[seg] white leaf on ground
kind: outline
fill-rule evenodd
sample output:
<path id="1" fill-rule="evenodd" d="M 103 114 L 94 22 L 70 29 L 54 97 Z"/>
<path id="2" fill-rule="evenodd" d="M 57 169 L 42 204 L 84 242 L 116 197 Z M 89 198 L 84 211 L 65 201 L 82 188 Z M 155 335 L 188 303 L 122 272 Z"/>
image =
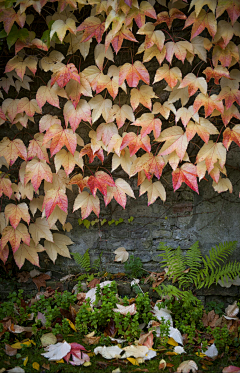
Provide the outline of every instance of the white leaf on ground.
<path id="1" fill-rule="evenodd" d="M 177 343 L 182 344 L 183 344 L 183 339 L 181 334 L 179 330 L 175 328 L 171 327 L 170 326 L 170 330 L 169 337 L 174 339 Z"/>
<path id="2" fill-rule="evenodd" d="M 183 347 L 179 346 L 175 346 L 173 351 L 178 354 L 186 353 Z"/>
<path id="3" fill-rule="evenodd" d="M 86 293 L 86 298 L 84 299 L 90 298 L 91 302 L 92 305 L 95 302 L 96 298 L 96 287 L 91 289 Z M 103 289 L 103 287 L 112 283 L 112 281 L 106 281 L 99 284 L 101 289 L 102 287 Z"/>
<path id="4" fill-rule="evenodd" d="M 110 337 L 111 341 L 114 341 L 118 343 L 122 343 L 127 341 L 128 340 L 115 338 Z"/>
<path id="5" fill-rule="evenodd" d="M 121 372 L 120 368 L 118 368 L 114 370 L 113 369 L 112 373 L 121 373 Z"/>
<path id="6" fill-rule="evenodd" d="M 183 362 L 182 362 L 177 369 L 177 373 L 191 373 L 189 372 L 196 373 L 198 369 L 198 368 L 196 364 L 193 360 L 188 360 Z"/>
<path id="7" fill-rule="evenodd" d="M 155 357 L 157 356 L 157 355 L 156 351 L 152 350 L 149 350 L 146 355 L 145 354 L 144 360 L 150 360 Z"/>
<path id="8" fill-rule="evenodd" d="M 240 373 L 240 367 L 232 366 L 227 366 L 229 367 L 225 367 L 222 371 L 222 373 Z"/>
<path id="9" fill-rule="evenodd" d="M 161 318 L 164 318 L 165 321 L 170 320 L 171 326 L 173 326 L 173 322 L 172 318 L 170 314 L 170 311 L 166 308 L 161 308 L 160 311 L 156 305 L 155 305 L 153 309 L 154 310 L 153 315 L 160 321 L 162 321 Z"/>
<path id="10" fill-rule="evenodd" d="M 108 346 L 110 347 L 103 346 L 99 346 L 94 349 L 94 351 L 95 355 L 100 354 L 105 358 L 108 359 L 119 358 L 121 357 L 120 354 L 123 350 L 117 346 Z"/>
<path id="11" fill-rule="evenodd" d="M 133 281 L 131 281 L 131 286 L 139 284 L 140 280 L 138 279 L 133 279 Z"/>
<path id="12" fill-rule="evenodd" d="M 114 260 L 115 261 L 123 263 L 127 261 L 129 256 L 129 254 L 124 247 L 119 247 L 119 248 L 114 251 L 114 252 L 116 255 L 116 256 Z"/>
<path id="13" fill-rule="evenodd" d="M 60 342 L 58 343 L 53 345 L 49 345 L 46 349 L 47 352 L 46 353 L 42 353 L 43 356 L 49 359 L 49 361 L 53 361 L 60 360 L 66 356 L 69 351 L 70 353 L 71 347 L 71 345 L 66 342 Z"/>
<path id="14" fill-rule="evenodd" d="M 117 308 L 113 309 L 114 312 L 120 312 L 121 314 L 126 315 L 127 315 L 129 312 L 131 316 L 132 315 L 136 314 L 137 310 L 136 309 L 136 304 L 134 303 L 128 306 L 123 306 L 119 304 L 116 304 Z"/>
<path id="15" fill-rule="evenodd" d="M 235 318 L 236 316 L 239 312 L 239 307 L 237 305 L 237 301 L 236 301 L 231 305 L 230 305 L 225 309 L 226 315 L 229 318 Z"/>
<path id="16" fill-rule="evenodd" d="M 18 366 L 17 366 L 9 370 L 8 371 L 8 372 L 13 373 L 25 373 L 25 370 Z"/>
<path id="17" fill-rule="evenodd" d="M 124 348 L 123 347 L 123 351 L 125 351 L 124 355 L 121 356 L 121 358 L 127 358 L 132 356 L 136 358 L 145 358 L 145 357 L 149 350 L 148 347 L 144 346 L 137 346 L 131 345 Z"/>
<path id="18" fill-rule="evenodd" d="M 207 356 L 211 358 L 213 358 L 217 356 L 218 356 L 218 351 L 214 343 L 209 347 L 208 348 L 205 352 L 202 352 Z"/>

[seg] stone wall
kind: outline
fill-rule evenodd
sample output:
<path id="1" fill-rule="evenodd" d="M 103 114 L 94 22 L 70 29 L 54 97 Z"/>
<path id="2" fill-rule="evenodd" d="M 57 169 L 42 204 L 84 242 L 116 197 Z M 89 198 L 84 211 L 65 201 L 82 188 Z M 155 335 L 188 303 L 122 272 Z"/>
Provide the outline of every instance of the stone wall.
<path id="1" fill-rule="evenodd" d="M 72 252 L 78 252 L 83 255 L 88 248 L 92 262 L 102 253 L 102 266 L 104 270 L 114 273 L 124 271 L 124 264 L 114 262 L 114 250 L 122 246 L 130 253 L 140 258 L 144 264 L 144 269 L 157 272 L 160 268 L 161 253 L 158 249 L 159 244 L 162 240 L 174 248 L 180 245 L 182 249 L 187 250 L 194 242 L 199 241 L 202 253 L 206 254 L 211 247 L 221 242 L 238 240 L 238 247 L 231 259 L 240 261 L 240 201 L 239 197 L 240 183 L 240 150 L 236 145 L 228 155 L 227 161 L 229 177 L 232 181 L 234 190 L 232 194 L 228 192 L 219 194 L 213 190 L 211 178 L 201 181 L 199 195 L 184 184 L 177 192 L 167 191 L 167 200 L 164 204 L 159 198 L 153 205 L 147 206 L 147 195 L 137 197 L 137 179 L 130 179 L 132 188 L 135 192 L 136 199 L 129 198 L 125 210 L 113 200 L 106 209 L 102 201 L 100 218 L 109 220 L 123 218 L 125 222 L 131 216 L 135 217 L 132 223 L 122 223 L 117 226 L 113 225 L 109 226 L 106 222 L 103 226 L 96 224 L 88 229 L 77 223 L 80 217 L 80 210 L 69 214 L 68 220 L 74 228 L 67 234 L 75 244 L 69 247 Z M 74 261 L 59 256 L 54 267 L 46 254 L 41 253 L 41 266 L 43 270 L 51 270 L 63 273 L 61 274 L 79 272 L 79 268 Z M 69 193 L 70 211 L 78 190 L 74 190 Z M 87 219 L 93 220 L 97 217 L 92 213 Z M 29 263 L 22 268 L 29 268 Z"/>

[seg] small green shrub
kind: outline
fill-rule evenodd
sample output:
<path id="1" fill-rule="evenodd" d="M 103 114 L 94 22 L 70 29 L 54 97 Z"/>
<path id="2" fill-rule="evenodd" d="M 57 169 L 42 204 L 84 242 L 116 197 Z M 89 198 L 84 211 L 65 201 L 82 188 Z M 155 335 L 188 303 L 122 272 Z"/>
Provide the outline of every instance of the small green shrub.
<path id="1" fill-rule="evenodd" d="M 143 264 L 140 258 L 138 257 L 134 257 L 134 255 L 130 255 L 128 261 L 125 262 L 124 266 L 125 272 L 129 274 L 132 278 L 140 278 L 143 274 L 144 272 L 142 268 L 143 266 Z"/>

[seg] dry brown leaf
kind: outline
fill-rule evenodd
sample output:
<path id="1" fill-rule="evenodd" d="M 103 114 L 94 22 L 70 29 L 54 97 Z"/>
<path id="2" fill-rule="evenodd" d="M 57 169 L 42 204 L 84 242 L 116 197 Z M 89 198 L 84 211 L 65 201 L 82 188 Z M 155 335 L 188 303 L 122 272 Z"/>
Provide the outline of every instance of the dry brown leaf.
<path id="1" fill-rule="evenodd" d="M 46 274 L 42 274 L 36 277 L 32 278 L 32 280 L 35 284 L 37 287 L 38 291 L 40 291 L 41 287 L 46 287 L 46 280 L 48 280 L 52 278 L 48 275 Z"/>
<path id="2" fill-rule="evenodd" d="M 100 281 L 101 279 L 96 278 L 94 279 L 89 282 L 87 286 L 92 289 L 93 288 L 95 288 L 99 283 L 100 285 Z"/>

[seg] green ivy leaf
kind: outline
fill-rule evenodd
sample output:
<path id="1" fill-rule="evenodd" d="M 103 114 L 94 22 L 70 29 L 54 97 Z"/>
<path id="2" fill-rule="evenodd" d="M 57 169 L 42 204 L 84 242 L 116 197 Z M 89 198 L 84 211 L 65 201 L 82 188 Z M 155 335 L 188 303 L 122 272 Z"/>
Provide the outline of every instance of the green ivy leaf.
<path id="1" fill-rule="evenodd" d="M 5 0 L 4 4 L 6 9 L 12 7 L 15 2 L 15 0 Z"/>
<path id="2" fill-rule="evenodd" d="M 18 37 L 21 41 L 25 41 L 29 35 L 29 33 L 27 29 L 25 28 L 22 29 L 17 31 L 19 31 L 19 37 Z"/>
<path id="3" fill-rule="evenodd" d="M 45 32 L 44 30 L 43 36 L 42 34 L 41 40 L 46 44 L 49 49 L 50 47 L 50 30 L 46 30 Z"/>
<path id="4" fill-rule="evenodd" d="M 12 45 L 16 42 L 19 37 L 19 30 L 15 24 L 14 24 L 11 29 L 10 33 L 8 34 L 7 39 L 8 48 L 10 49 Z"/>
<path id="5" fill-rule="evenodd" d="M 7 35 L 8 34 L 4 31 L 6 30 L 1 30 L 0 33 L 0 38 L 5 38 Z"/>
<path id="6" fill-rule="evenodd" d="M 82 219 L 78 219 L 78 224 L 81 225 L 83 224 L 83 220 Z"/>
<path id="7" fill-rule="evenodd" d="M 88 219 L 84 219 L 83 222 L 84 225 L 88 230 L 89 228 L 91 224 L 91 223 Z"/>
<path id="8" fill-rule="evenodd" d="M 108 221 L 108 225 L 110 226 L 116 221 L 113 219 L 110 221 Z"/>
<path id="9" fill-rule="evenodd" d="M 108 221 L 105 219 L 104 218 L 101 222 L 101 226 Z"/>
<path id="10" fill-rule="evenodd" d="M 130 223 L 134 220 L 134 217 L 132 215 L 128 220 L 129 224 Z"/>

